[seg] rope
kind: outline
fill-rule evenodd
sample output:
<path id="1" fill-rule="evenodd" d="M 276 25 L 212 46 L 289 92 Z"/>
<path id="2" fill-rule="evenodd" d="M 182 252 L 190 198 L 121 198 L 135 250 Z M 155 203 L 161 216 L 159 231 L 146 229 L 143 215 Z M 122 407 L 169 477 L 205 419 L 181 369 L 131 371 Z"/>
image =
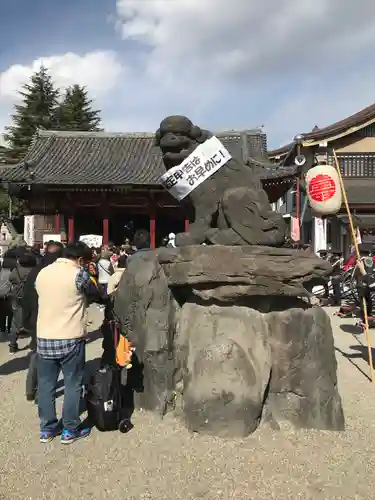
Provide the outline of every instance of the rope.
<path id="1" fill-rule="evenodd" d="M 344 202 L 348 217 L 354 247 L 356 252 L 357 258 L 357 262 L 360 262 L 361 260 L 358 244 L 352 218 L 346 193 L 337 156 L 335 150 L 333 150 L 333 155 L 336 169 L 338 174 L 339 180 Z M 373 362 L 371 344 L 369 329 L 368 317 L 366 301 L 364 297 L 362 297 L 362 303 L 364 315 L 365 334 L 368 348 L 368 353 L 370 369 L 370 374 L 372 383 L 375 384 Z"/>

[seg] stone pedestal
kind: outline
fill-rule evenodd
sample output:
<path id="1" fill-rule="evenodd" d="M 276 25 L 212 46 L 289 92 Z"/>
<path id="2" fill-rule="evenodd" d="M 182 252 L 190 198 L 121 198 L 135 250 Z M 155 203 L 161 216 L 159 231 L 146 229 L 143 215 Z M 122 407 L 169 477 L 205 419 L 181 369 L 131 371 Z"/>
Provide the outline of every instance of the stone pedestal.
<path id="1" fill-rule="evenodd" d="M 344 418 L 337 383 L 337 370 L 330 319 L 322 309 L 310 307 L 308 290 L 313 280 L 319 280 L 331 270 L 329 264 L 303 251 L 262 247 L 191 246 L 179 249 L 161 249 L 139 253 L 129 261 L 129 268 L 122 278 L 114 309 L 122 322 L 124 331 L 136 345 L 139 361 L 143 364 L 144 390 L 137 398 L 137 405 L 163 415 L 173 398 L 177 403 L 176 415 L 180 415 L 192 431 L 227 437 L 243 437 L 249 435 L 265 420 L 271 420 L 274 426 L 286 420 L 296 427 L 337 430 L 344 430 Z"/>

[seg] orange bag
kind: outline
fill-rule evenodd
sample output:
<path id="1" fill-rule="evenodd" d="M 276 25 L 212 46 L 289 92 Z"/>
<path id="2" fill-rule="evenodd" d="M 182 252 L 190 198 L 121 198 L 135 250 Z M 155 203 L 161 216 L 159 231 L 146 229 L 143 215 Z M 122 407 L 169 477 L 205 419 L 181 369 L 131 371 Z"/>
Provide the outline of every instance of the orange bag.
<path id="1" fill-rule="evenodd" d="M 124 367 L 131 368 L 132 349 L 132 345 L 124 336 L 120 335 L 119 341 L 117 346 L 116 349 L 116 362 L 118 366 Z"/>

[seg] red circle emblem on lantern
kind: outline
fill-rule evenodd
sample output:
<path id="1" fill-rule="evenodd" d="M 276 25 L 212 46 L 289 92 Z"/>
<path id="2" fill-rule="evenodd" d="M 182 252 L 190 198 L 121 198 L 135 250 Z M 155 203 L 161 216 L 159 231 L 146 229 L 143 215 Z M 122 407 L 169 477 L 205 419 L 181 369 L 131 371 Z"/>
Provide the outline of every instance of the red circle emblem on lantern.
<path id="1" fill-rule="evenodd" d="M 325 174 L 319 174 L 311 179 L 309 186 L 309 194 L 312 200 L 316 202 L 324 202 L 330 199 L 335 195 L 336 191 L 336 186 L 334 181 L 329 175 Z"/>

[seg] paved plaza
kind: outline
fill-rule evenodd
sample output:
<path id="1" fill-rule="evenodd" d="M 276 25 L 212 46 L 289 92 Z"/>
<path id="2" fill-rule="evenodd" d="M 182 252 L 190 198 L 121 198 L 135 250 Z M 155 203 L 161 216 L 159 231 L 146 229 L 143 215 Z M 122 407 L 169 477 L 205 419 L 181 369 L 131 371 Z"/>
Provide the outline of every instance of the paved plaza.
<path id="1" fill-rule="evenodd" d="M 364 336 L 354 325 L 354 320 L 334 317 L 332 308 L 326 310 L 332 317 L 339 368 L 339 386 L 343 401 L 348 429 L 342 433 L 307 431 L 294 431 L 287 427 L 279 432 L 264 428 L 245 440 L 229 441 L 188 433 L 181 424 L 168 415 L 162 422 L 155 416 L 137 411 L 134 416 L 134 428 L 127 436 L 116 432 L 103 434 L 93 430 L 91 438 L 63 447 L 58 439 L 46 445 L 39 444 L 37 409 L 35 405 L 26 401 L 24 394 L 28 350 L 11 356 L 5 344 L 0 344 L 0 500 L 146 500 L 190 500 L 277 499 L 372 500 L 375 496 L 374 452 L 372 448 L 375 441 L 375 388 L 368 380 L 369 370 Z M 93 369 L 101 351 L 101 340 L 97 338 L 87 345 L 89 368 Z M 96 307 L 91 307 L 91 327 L 94 332 L 100 324 L 101 314 Z"/>

